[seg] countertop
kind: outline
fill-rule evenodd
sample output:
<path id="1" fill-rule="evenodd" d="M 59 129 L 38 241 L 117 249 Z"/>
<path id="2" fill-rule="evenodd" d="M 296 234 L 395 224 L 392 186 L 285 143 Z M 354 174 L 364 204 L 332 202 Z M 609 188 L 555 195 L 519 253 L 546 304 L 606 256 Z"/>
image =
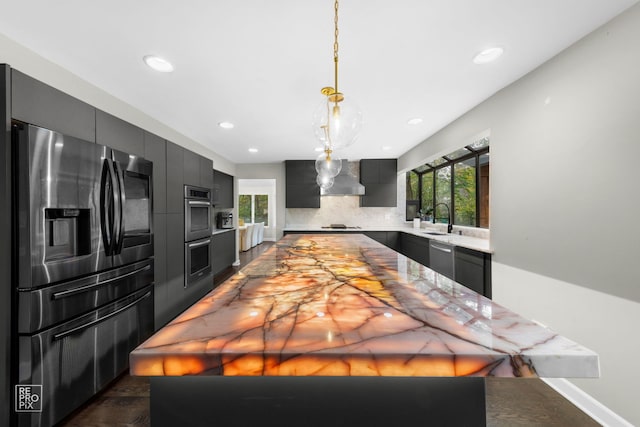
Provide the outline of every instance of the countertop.
<path id="1" fill-rule="evenodd" d="M 598 355 L 584 347 L 507 309 L 363 235 L 292 234 L 286 236 L 244 268 L 156 333 L 130 354 L 130 373 L 139 376 L 223 375 L 265 376 L 408 376 L 595 377 L 599 376 Z"/>
<path id="2" fill-rule="evenodd" d="M 284 227 L 283 232 L 313 232 L 338 233 L 354 233 L 372 231 L 391 231 L 402 232 L 430 239 L 448 243 L 456 246 L 460 246 L 487 253 L 492 253 L 489 239 L 456 234 L 457 233 L 437 235 L 427 234 L 439 230 L 432 228 L 415 228 L 411 226 L 378 226 L 376 227 L 368 226 L 357 228 L 338 229 L 324 228 L 320 226 L 300 226 L 298 227 Z"/>

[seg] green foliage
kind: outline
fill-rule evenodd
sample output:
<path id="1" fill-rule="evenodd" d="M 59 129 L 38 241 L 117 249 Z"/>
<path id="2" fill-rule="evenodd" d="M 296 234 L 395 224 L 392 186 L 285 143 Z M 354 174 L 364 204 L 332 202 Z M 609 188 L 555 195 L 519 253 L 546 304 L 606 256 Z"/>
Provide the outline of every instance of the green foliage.
<path id="1" fill-rule="evenodd" d="M 245 223 L 251 223 L 252 221 L 251 215 L 252 207 L 252 195 L 239 195 L 238 215 L 240 219 L 244 220 Z"/>
<path id="2" fill-rule="evenodd" d="M 455 166 L 454 188 L 455 206 L 455 223 L 461 225 L 476 226 L 476 172 L 475 168 L 464 163 L 460 163 Z"/>

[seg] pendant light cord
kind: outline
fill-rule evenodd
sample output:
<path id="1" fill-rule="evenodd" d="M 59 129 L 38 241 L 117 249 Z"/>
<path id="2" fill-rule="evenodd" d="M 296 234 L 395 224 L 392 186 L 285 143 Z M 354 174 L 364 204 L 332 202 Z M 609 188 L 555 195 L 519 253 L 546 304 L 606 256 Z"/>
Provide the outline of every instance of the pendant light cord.
<path id="1" fill-rule="evenodd" d="M 334 64 L 335 84 L 334 88 L 335 92 L 339 92 L 338 87 L 338 63 L 339 59 L 338 54 L 339 45 L 338 40 L 339 31 L 338 26 L 338 15 L 339 1 L 335 0 L 334 7 L 335 14 L 334 17 L 334 43 L 333 47 L 334 51 Z"/>

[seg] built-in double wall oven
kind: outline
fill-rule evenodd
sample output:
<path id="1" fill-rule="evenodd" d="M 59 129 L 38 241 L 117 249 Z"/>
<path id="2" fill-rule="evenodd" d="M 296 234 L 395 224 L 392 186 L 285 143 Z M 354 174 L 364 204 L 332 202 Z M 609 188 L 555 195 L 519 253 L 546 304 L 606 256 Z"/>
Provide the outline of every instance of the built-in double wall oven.
<path id="1" fill-rule="evenodd" d="M 186 185 L 184 186 L 185 201 L 185 282 L 184 286 L 186 287 L 203 277 L 207 275 L 212 271 L 211 254 L 212 215 L 211 198 L 211 193 L 210 189 Z"/>

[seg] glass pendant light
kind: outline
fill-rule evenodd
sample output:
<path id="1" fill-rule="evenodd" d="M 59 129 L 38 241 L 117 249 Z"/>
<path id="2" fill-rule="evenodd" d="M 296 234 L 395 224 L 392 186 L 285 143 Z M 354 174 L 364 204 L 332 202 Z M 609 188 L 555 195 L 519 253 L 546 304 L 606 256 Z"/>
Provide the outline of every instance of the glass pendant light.
<path id="1" fill-rule="evenodd" d="M 352 145 L 356 140 L 362 126 L 362 113 L 352 97 L 347 97 L 338 90 L 338 64 L 339 60 L 338 51 L 338 11 L 339 1 L 335 0 L 334 7 L 334 87 L 323 87 L 321 93 L 326 97 L 313 113 L 313 126 L 316 137 L 327 147 L 332 150 L 341 149 Z"/>
<path id="2" fill-rule="evenodd" d="M 321 174 L 318 174 L 316 180 L 316 181 L 320 188 L 324 189 L 328 189 L 332 187 L 334 183 L 334 178 L 335 177 Z"/>
<path id="3" fill-rule="evenodd" d="M 330 146 L 333 150 L 342 149 L 351 146 L 357 139 L 362 127 L 362 113 L 357 104 L 353 101 L 352 97 L 346 98 L 341 94 L 334 94 L 326 97 L 315 110 L 313 116 L 313 125 L 316 137 L 326 145 Z M 336 97 L 333 95 L 338 95 L 342 96 L 342 101 L 331 101 Z"/>
<path id="4" fill-rule="evenodd" d="M 340 172 L 342 167 L 342 160 L 334 155 L 332 154 L 332 150 L 326 148 L 324 153 L 318 156 L 315 162 L 315 167 L 318 175 L 323 175 L 333 177 L 337 176 Z"/>

